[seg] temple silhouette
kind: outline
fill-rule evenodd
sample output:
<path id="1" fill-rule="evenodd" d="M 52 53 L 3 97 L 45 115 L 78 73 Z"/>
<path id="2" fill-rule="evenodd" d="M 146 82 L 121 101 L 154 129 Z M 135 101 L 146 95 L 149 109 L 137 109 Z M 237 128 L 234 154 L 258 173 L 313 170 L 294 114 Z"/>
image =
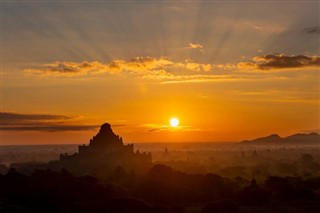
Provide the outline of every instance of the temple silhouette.
<path id="1" fill-rule="evenodd" d="M 60 161 L 50 161 L 51 168 L 58 169 L 65 169 L 76 175 L 91 175 L 99 177 L 107 177 L 111 174 L 118 168 L 122 168 L 128 172 L 132 172 L 139 174 L 146 172 L 152 165 L 152 157 L 150 153 L 134 151 L 134 144 L 129 144 L 125 145 L 122 138 L 113 132 L 110 124 L 106 123 L 101 126 L 101 127 L 98 133 L 90 141 L 89 145 L 80 145 L 77 153 L 71 155 L 67 154 L 60 154 Z"/>

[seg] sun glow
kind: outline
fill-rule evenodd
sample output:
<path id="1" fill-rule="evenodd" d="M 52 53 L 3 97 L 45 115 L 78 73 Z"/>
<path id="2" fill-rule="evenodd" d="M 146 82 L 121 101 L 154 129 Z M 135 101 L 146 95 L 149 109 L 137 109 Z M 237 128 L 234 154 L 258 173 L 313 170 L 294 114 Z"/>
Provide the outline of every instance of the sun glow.
<path id="1" fill-rule="evenodd" d="M 177 127 L 179 124 L 179 120 L 176 118 L 171 118 L 170 123 L 171 126 L 173 127 Z"/>

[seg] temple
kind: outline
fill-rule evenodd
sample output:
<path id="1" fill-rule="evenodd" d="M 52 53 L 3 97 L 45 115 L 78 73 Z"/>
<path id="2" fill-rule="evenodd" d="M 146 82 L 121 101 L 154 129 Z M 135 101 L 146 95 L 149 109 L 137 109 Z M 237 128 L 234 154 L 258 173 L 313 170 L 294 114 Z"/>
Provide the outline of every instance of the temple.
<path id="1" fill-rule="evenodd" d="M 100 177 L 106 177 L 114 171 L 117 167 L 121 167 L 128 172 L 142 173 L 148 170 L 152 164 L 152 157 L 150 153 L 141 153 L 138 151 L 134 152 L 134 145 L 130 144 L 124 145 L 122 138 L 115 134 L 112 130 L 110 124 L 106 123 L 102 125 L 98 134 L 91 139 L 89 145 L 82 145 L 78 147 L 78 152 L 72 155 L 64 154 L 60 154 L 60 161 L 50 162 L 55 167 L 64 168 L 77 175 L 92 175 Z"/>

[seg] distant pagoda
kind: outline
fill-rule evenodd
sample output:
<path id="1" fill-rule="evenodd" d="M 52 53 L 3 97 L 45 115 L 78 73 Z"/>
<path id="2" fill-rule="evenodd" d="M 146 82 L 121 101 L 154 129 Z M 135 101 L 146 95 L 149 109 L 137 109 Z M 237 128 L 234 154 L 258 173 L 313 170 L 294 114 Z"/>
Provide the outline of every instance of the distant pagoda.
<path id="1" fill-rule="evenodd" d="M 128 172 L 143 173 L 151 167 L 152 163 L 152 157 L 150 153 L 146 153 L 134 152 L 134 144 L 123 145 L 123 139 L 113 132 L 110 124 L 106 123 L 101 126 L 101 127 L 97 135 L 91 139 L 89 145 L 82 145 L 78 147 L 78 152 L 72 155 L 64 154 L 60 154 L 60 161 L 50 162 L 56 168 L 63 168 L 77 175 L 92 175 L 100 177 L 106 177 L 112 173 L 117 167 L 121 167 Z"/>

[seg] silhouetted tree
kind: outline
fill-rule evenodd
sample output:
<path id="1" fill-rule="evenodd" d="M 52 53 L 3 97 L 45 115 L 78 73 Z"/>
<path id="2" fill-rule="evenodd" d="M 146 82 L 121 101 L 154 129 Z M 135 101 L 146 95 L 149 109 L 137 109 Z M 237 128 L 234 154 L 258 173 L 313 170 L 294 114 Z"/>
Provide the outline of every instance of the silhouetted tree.
<path id="1" fill-rule="evenodd" d="M 208 203 L 204 206 L 201 212 L 202 213 L 235 213 L 239 212 L 239 210 L 237 206 L 234 201 L 230 200 L 224 200 L 220 201 L 216 201 Z"/>
<path id="2" fill-rule="evenodd" d="M 258 206 L 262 206 L 267 204 L 269 201 L 269 196 L 267 192 L 262 188 L 258 185 L 255 179 L 254 178 L 251 182 L 250 186 L 246 187 L 245 187 L 240 191 L 238 195 L 239 196 L 238 198 L 240 202 L 246 205 Z"/>

